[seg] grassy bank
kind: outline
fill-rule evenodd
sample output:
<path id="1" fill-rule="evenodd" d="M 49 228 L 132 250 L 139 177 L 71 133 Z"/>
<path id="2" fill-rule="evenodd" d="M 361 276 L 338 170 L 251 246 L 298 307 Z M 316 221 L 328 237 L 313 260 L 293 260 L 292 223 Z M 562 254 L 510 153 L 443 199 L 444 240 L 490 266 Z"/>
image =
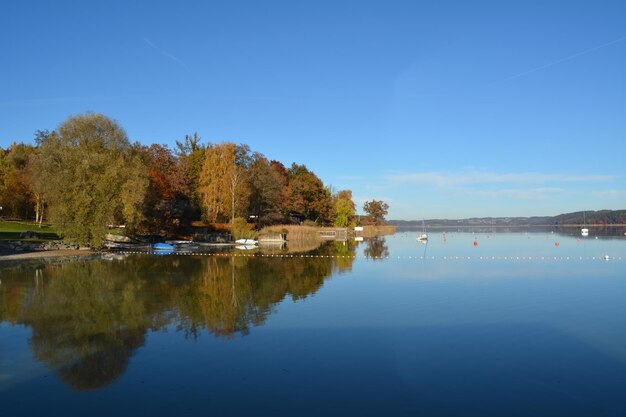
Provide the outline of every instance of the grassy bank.
<path id="1" fill-rule="evenodd" d="M 287 238 L 290 241 L 305 240 L 318 240 L 322 239 L 322 232 L 327 231 L 333 231 L 337 228 L 331 227 L 319 227 L 299 225 L 275 225 L 273 226 L 267 226 L 261 230 L 260 235 L 272 235 L 276 234 L 287 233 Z M 368 237 L 391 235 L 395 233 L 396 227 L 389 225 L 383 225 L 381 226 L 364 226 L 364 231 L 355 233 L 359 236 Z M 350 235 L 355 234 L 354 229 L 349 227 L 348 231 Z"/>
<path id="2" fill-rule="evenodd" d="M 20 221 L 0 221 L 0 240 L 12 240 L 21 239 L 20 236 L 23 232 L 31 231 L 36 233 L 42 238 L 38 239 L 25 239 L 28 240 L 52 240 L 59 239 L 59 236 L 51 225 L 45 224 L 40 228 L 38 224 L 34 222 Z"/>
<path id="3" fill-rule="evenodd" d="M 287 240 L 315 240 L 320 239 L 320 227 L 297 225 L 274 225 L 265 227 L 259 233 L 260 236 L 267 235 L 277 235 L 287 233 Z"/>

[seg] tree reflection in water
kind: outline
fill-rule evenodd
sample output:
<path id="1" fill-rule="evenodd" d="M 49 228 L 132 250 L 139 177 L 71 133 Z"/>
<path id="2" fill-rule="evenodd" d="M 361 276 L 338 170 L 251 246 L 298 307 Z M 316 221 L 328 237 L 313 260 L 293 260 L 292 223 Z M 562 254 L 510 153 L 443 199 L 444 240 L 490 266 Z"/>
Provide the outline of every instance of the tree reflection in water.
<path id="1" fill-rule="evenodd" d="M 384 237 L 379 236 L 371 238 L 366 241 L 367 245 L 364 250 L 364 255 L 368 258 L 372 259 L 377 260 L 383 259 L 389 256 L 389 251 Z"/>
<path id="2" fill-rule="evenodd" d="M 278 303 L 287 297 L 298 300 L 315 293 L 333 273 L 351 270 L 355 248 L 350 243 L 332 242 L 310 254 L 340 256 L 293 258 L 198 256 L 194 257 L 157 257 L 146 255 L 132 256 L 122 260 L 112 261 L 102 259 L 73 261 L 37 268 L 5 268 L 0 289 L 0 321 L 29 326 L 32 330 L 30 345 L 35 357 L 54 370 L 62 381 L 74 389 L 83 390 L 99 389 L 114 381 L 125 372 L 134 350 L 143 345 L 147 332 L 173 325 L 191 337 L 198 337 L 204 328 L 215 336 L 230 338 L 237 334 L 248 335 L 251 327 L 262 325 Z"/>
<path id="3" fill-rule="evenodd" d="M 23 323 L 33 328 L 30 344 L 36 358 L 56 370 L 60 378 L 70 386 L 79 389 L 95 389 L 103 387 L 123 374 L 134 349 L 142 345 L 147 329 L 155 327 L 159 316 L 151 314 L 142 289 L 144 282 L 134 277 L 125 277 L 120 264 L 111 264 L 100 261 L 81 261 L 48 268 L 39 274 L 37 291 L 33 293 L 32 301 L 23 312 Z"/>

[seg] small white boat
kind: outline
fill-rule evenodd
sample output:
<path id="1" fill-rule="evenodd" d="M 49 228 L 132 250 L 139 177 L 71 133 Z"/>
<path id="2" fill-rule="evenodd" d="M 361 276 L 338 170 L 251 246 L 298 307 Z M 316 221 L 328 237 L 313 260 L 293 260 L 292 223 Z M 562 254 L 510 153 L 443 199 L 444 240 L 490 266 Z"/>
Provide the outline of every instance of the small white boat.
<path id="1" fill-rule="evenodd" d="M 426 232 L 424 219 L 423 221 L 422 219 L 423 229 L 423 231 L 416 239 L 421 242 L 425 242 L 428 240 L 428 236 Z"/>
<path id="2" fill-rule="evenodd" d="M 239 239 L 234 242 L 239 245 L 251 246 L 255 246 L 259 243 L 258 242 L 257 240 L 249 239 Z"/>
<path id="3" fill-rule="evenodd" d="M 583 214 L 583 227 L 581 230 L 581 235 L 584 237 L 589 235 L 589 230 L 590 229 L 586 228 L 586 216 L 584 211 Z"/>

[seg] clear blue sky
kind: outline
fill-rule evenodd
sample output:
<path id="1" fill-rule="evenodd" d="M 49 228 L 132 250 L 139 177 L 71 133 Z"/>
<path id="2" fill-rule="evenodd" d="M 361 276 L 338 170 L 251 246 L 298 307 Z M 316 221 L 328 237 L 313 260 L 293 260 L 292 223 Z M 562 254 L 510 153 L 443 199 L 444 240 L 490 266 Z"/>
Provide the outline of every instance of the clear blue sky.
<path id="1" fill-rule="evenodd" d="M 351 188 L 358 203 L 374 198 L 390 203 L 389 218 L 404 219 L 485 216 L 550 215 L 571 211 L 626 208 L 626 1 L 407 1 L 251 2 L 23 1 L 3 2 L 0 8 L 0 147 L 15 141 L 31 142 L 35 129 L 54 129 L 69 115 L 90 110 L 103 113 L 119 121 L 133 141 L 170 144 L 195 131 L 207 142 L 230 141 L 249 144 L 252 149 L 285 163 L 304 163 L 335 189 Z"/>

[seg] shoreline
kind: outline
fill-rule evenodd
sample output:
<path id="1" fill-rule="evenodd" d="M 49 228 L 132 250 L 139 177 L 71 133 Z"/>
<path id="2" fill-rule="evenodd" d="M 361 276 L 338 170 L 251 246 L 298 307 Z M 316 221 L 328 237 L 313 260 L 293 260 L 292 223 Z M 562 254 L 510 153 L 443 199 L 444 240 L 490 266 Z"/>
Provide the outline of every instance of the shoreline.
<path id="1" fill-rule="evenodd" d="M 83 256 L 96 254 L 98 251 L 90 250 L 66 249 L 59 250 L 50 250 L 26 252 L 14 253 L 0 254 L 0 262 L 5 261 L 40 259 L 62 257 Z"/>

